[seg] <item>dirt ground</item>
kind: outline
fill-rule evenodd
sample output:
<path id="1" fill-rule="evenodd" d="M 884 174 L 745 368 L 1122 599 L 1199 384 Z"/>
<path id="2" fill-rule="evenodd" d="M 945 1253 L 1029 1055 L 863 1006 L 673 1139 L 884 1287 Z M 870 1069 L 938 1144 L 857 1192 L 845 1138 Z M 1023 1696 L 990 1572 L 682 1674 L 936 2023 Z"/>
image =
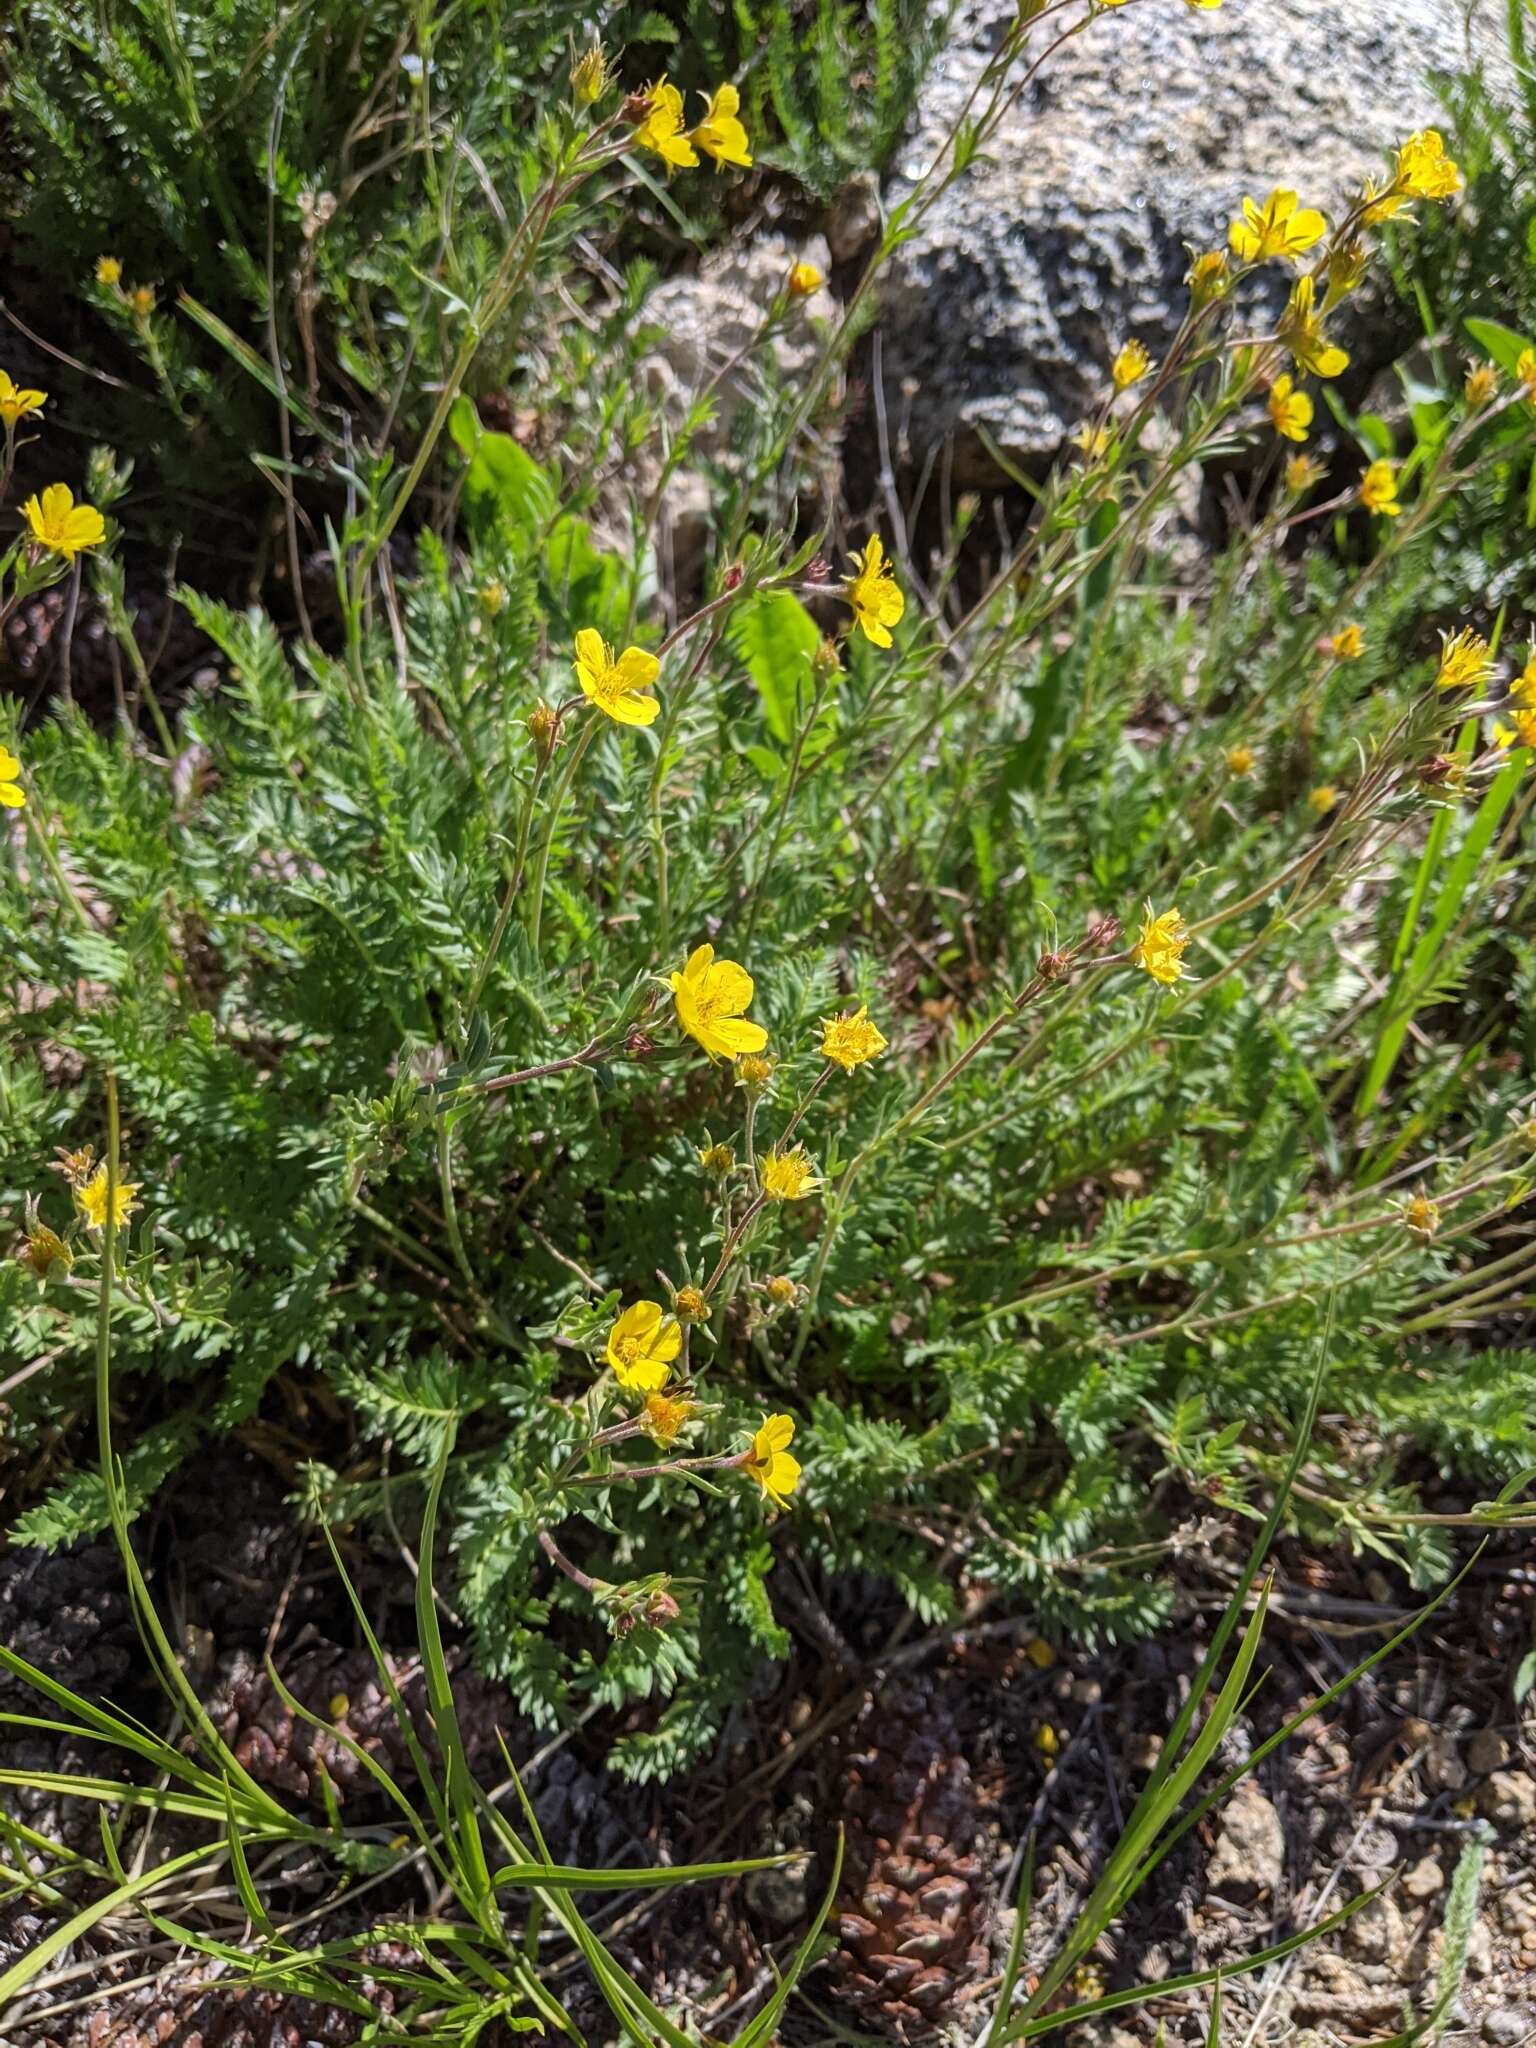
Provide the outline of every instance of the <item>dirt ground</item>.
<path id="1" fill-rule="evenodd" d="M 526 1727 L 503 1694 L 460 1670 L 461 1712 L 489 1784 L 500 1777 L 496 1727 L 520 1761 L 553 1853 L 572 1863 L 678 1862 L 804 1848 L 805 1863 L 714 1886 L 621 1895 L 597 1910 L 597 1927 L 660 2001 L 683 2008 L 704 2038 L 728 2041 L 756 2008 L 820 1901 L 836 1818 L 848 1825 L 849 1888 L 869 1866 L 882 1786 L 919 1794 L 933 1870 L 965 1872 L 967 1959 L 954 1964 L 954 1996 L 933 2017 L 850 2003 L 848 1948 L 813 1970 L 781 2033 L 792 2044 L 865 2034 L 973 2040 L 986 2030 L 1028 1837 L 1036 1837 L 1035 1893 L 1023 1950 L 1026 1977 L 1046 1967 L 1119 1834 L 1230 1591 L 1244 1535 L 1190 1506 L 1193 1540 L 1178 1549 L 1179 1616 L 1156 1640 L 1090 1652 L 1043 1640 L 1030 1617 L 988 1609 L 968 1628 L 926 1638 L 876 1586 L 815 1580 L 786 1558 L 773 1582 L 794 1655 L 730 1721 L 716 1759 L 678 1791 L 620 1784 L 602 1770 L 610 1729 L 599 1716 L 550 1741 Z M 1381 2042 L 1433 2004 L 1450 1874 L 1469 1842 L 1485 1845 L 1478 1913 L 1446 2039 L 1509 2048 L 1536 2042 L 1536 1744 L 1511 1699 L 1514 1672 L 1536 1637 L 1536 1573 L 1526 1545 L 1502 1538 L 1419 1632 L 1243 1781 L 1223 1809 L 1186 1835 L 1072 1981 L 1066 2002 L 1219 1965 L 1226 1970 L 1388 1879 L 1381 1897 L 1336 1932 L 1263 1971 L 1224 1979 L 1225 2040 L 1243 2045 Z M 399 1742 L 321 1551 L 292 1528 L 277 1477 L 249 1453 L 229 1450 L 171 1496 L 143 1532 L 158 1595 L 209 1708 L 254 1773 L 300 1804 L 317 1797 L 314 1742 L 282 1712 L 260 1667 L 266 1645 L 298 1694 L 345 1704 L 349 1728 L 395 1765 Z M 61 1954 L 0 2028 L 5 2048 L 290 2048 L 355 2041 L 358 2021 L 219 1982 L 167 1938 L 108 1923 Z M 1281 1546 L 1257 1694 L 1215 1760 L 1222 1774 L 1385 1639 L 1423 1603 L 1393 1573 Z M 0 1560 L 0 1639 L 79 1689 L 154 1715 L 113 1552 L 97 1544 L 53 1560 L 17 1550 Z M 419 1870 L 332 1901 L 298 1860 L 278 1874 L 273 1901 L 315 1939 L 430 1904 Z M 1075 2048 L 1204 2042 L 1209 1993 L 1169 1993 L 1055 2036 Z M 411 1642 L 409 1568 L 382 1548 L 355 1559 L 381 1641 Z M 9 1802 L 31 1828 L 82 1846 L 95 1844 L 94 1811 L 32 1788 Z M 554 1990 L 593 2043 L 611 2038 L 612 2024 L 575 1963 L 550 1955 Z M 36 1770 L 99 1768 L 78 1742 L 12 1730 L 8 1760 Z M 0 1905 L 0 1967 L 56 1924 L 34 1901 Z M 215 1886 L 201 1906 L 226 1940 L 243 1938 L 243 1916 Z M 374 1819 L 361 1782 L 345 1786 L 347 1818 Z M 393 1652 L 406 1699 L 419 1699 L 413 1661 Z M 20 1688 L 0 1678 L 0 1707 L 29 1711 Z"/>

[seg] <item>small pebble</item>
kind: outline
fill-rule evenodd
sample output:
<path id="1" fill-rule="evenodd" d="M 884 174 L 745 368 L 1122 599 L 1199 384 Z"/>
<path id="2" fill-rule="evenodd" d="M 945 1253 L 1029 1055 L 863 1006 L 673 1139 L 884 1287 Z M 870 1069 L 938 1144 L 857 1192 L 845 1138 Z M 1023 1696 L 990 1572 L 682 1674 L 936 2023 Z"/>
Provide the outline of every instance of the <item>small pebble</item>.
<path id="1" fill-rule="evenodd" d="M 1467 1742 L 1466 1757 L 1471 1770 L 1477 1775 L 1486 1776 L 1502 1769 L 1508 1760 L 1509 1748 L 1505 1738 L 1494 1729 L 1484 1728 L 1475 1732 Z"/>

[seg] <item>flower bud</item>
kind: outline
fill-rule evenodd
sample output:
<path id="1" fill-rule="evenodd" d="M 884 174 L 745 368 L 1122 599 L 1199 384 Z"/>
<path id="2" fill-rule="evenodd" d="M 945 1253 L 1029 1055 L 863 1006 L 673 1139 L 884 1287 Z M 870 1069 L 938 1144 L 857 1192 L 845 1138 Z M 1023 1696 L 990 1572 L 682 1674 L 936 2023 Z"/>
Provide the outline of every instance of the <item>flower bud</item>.
<path id="1" fill-rule="evenodd" d="M 765 1291 L 770 1301 L 777 1307 L 786 1307 L 794 1302 L 797 1292 L 795 1282 L 786 1276 L 772 1276 L 765 1282 Z"/>
<path id="2" fill-rule="evenodd" d="M 600 43 L 595 41 L 573 64 L 570 74 L 570 83 L 573 95 L 578 105 L 589 106 L 601 98 L 608 88 L 610 77 L 607 57 Z"/>
<path id="3" fill-rule="evenodd" d="M 1469 368 L 1464 385 L 1464 397 L 1468 407 L 1479 408 L 1490 402 L 1497 392 L 1499 381 L 1497 371 L 1492 364 L 1480 363 Z"/>
<path id="4" fill-rule="evenodd" d="M 842 671 L 843 666 L 836 643 L 824 635 L 812 657 L 812 672 L 818 682 L 827 682 Z"/>
<path id="5" fill-rule="evenodd" d="M 663 1631 L 681 1616 L 681 1606 L 666 1588 L 658 1588 L 651 1596 L 644 1607 L 642 1618 L 647 1626 L 658 1632 Z"/>
<path id="6" fill-rule="evenodd" d="M 709 1316 L 709 1305 L 701 1289 L 691 1285 L 686 1285 L 677 1290 L 673 1302 L 674 1312 L 680 1324 L 695 1325 L 706 1323 Z"/>
<path id="7" fill-rule="evenodd" d="M 542 764 L 547 763 L 558 742 L 560 720 L 555 709 L 542 699 L 527 716 L 527 730 Z"/>

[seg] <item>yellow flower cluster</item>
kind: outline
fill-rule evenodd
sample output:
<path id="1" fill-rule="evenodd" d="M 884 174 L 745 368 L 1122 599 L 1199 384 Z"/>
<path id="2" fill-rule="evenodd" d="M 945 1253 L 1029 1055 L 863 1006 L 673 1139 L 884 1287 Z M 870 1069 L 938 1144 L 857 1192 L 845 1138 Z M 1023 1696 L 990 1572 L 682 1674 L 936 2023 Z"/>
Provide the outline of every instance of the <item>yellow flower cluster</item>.
<path id="1" fill-rule="evenodd" d="M 19 809 L 25 805 L 25 794 L 20 782 L 21 764 L 19 758 L 0 745 L 0 807 Z"/>
<path id="2" fill-rule="evenodd" d="M 643 96 L 646 112 L 634 135 L 637 144 L 660 157 L 669 169 L 695 167 L 700 149 L 713 158 L 718 169 L 727 165 L 749 169 L 753 162 L 746 130 L 739 117 L 740 95 L 734 84 L 720 84 L 707 98 L 705 111 L 696 128 L 686 131 L 683 94 L 663 76 L 647 89 Z"/>

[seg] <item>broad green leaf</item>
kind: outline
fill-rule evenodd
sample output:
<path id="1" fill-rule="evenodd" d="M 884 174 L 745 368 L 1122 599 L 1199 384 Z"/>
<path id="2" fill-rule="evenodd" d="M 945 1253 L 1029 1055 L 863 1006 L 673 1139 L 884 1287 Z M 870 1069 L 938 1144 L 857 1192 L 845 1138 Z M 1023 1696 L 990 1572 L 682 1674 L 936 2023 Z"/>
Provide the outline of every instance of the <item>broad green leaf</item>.
<path id="1" fill-rule="evenodd" d="M 757 594 L 734 614 L 726 633 L 730 644 L 745 665 L 762 699 L 765 721 L 772 736 L 786 746 L 792 742 L 801 714 L 802 693 L 809 691 L 812 659 L 823 636 L 805 608 L 790 592 L 774 591 Z"/>

